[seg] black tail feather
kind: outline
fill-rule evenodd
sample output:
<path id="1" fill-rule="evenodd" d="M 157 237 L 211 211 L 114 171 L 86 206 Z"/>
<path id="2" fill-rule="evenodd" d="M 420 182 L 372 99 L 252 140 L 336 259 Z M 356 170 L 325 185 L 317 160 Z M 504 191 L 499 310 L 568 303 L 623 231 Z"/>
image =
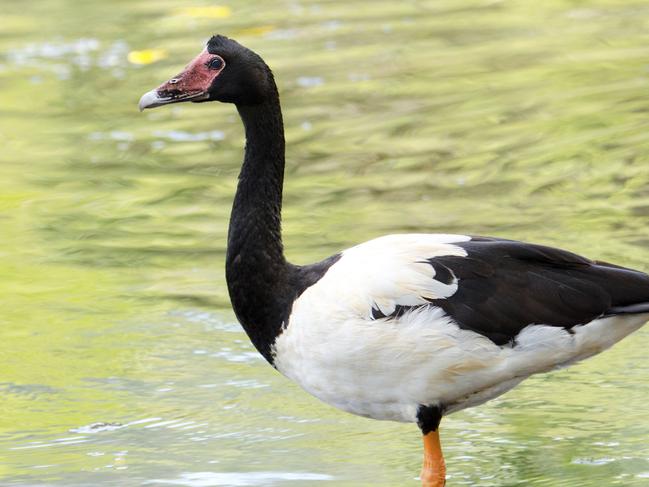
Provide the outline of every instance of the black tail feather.
<path id="1" fill-rule="evenodd" d="M 630 304 L 632 305 L 617 306 L 610 308 L 606 313 L 607 316 L 613 315 L 626 314 L 636 314 L 649 313 L 649 302 L 643 302 L 645 303 Z"/>

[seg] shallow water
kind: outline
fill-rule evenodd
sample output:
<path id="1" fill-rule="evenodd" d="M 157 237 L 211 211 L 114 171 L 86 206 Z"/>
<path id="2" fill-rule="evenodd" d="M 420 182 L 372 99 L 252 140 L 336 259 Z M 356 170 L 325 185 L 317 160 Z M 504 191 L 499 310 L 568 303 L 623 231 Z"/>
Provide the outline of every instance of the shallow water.
<path id="1" fill-rule="evenodd" d="M 233 107 L 180 105 L 138 114 L 138 96 L 178 72 L 214 31 L 233 36 L 263 55 L 275 71 L 283 98 L 288 145 L 284 227 L 287 253 L 296 263 L 307 263 L 379 234 L 410 231 L 463 232 L 510 237 L 561 246 L 598 258 L 649 271 L 649 4 L 631 1 L 474 1 L 366 2 L 320 1 L 243 1 L 221 6 L 160 1 L 96 2 L 5 0 L 0 26 L 0 192 L 0 392 L 0 484 L 52 486 L 130 485 L 231 486 L 415 486 L 420 463 L 420 438 L 415 426 L 371 421 L 344 414 L 318 402 L 278 375 L 259 358 L 231 314 L 223 272 L 225 234 L 244 137 Z M 452 486 L 641 486 L 649 484 L 649 330 L 643 330 L 608 352 L 575 367 L 531 379 L 498 400 L 445 418 L 442 432 Z"/>

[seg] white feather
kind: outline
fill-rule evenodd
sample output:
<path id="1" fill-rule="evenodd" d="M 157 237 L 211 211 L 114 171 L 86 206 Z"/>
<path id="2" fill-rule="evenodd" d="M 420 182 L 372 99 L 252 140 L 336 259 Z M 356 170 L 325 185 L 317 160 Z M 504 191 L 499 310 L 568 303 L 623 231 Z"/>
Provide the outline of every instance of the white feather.
<path id="1" fill-rule="evenodd" d="M 372 306 L 389 315 L 399 305 L 427 304 L 429 299 L 450 297 L 457 289 L 458 283 L 444 284 L 434 279 L 435 271 L 424 259 L 443 255 L 466 256 L 466 251 L 452 243 L 468 241 L 469 237 L 454 235 L 390 235 L 348 249 L 319 281 L 303 293 L 294 304 L 287 328 L 277 339 L 274 351 L 276 368 L 318 398 L 345 411 L 378 419 L 415 421 L 418 405 L 445 404 L 448 413 L 481 403 L 507 391 L 530 375 L 566 365 L 604 350 L 644 324 L 649 315 L 618 316 L 600 319 L 574 329 L 574 335 L 557 326 L 529 325 L 518 335 L 515 347 L 501 347 L 482 335 L 460 328 L 440 308 L 429 306 L 417 308 L 397 318 L 372 319 Z"/>
<path id="2" fill-rule="evenodd" d="M 328 295 L 333 292 L 343 295 L 347 298 L 338 303 L 339 307 L 363 317 L 371 317 L 372 307 L 379 309 L 383 314 L 388 315 L 394 312 L 396 305 L 412 306 L 427 303 L 426 299 L 444 298 L 453 295 L 457 289 L 457 281 L 447 285 L 434 279 L 435 270 L 425 259 L 444 255 L 465 256 L 467 251 L 451 243 L 469 241 L 470 237 L 461 235 L 429 234 L 408 234 L 404 235 L 388 235 L 367 242 L 344 251 L 342 259 L 328 270 L 326 279 L 334 285 L 334 289 L 326 290 L 321 287 L 318 292 L 324 292 Z"/>

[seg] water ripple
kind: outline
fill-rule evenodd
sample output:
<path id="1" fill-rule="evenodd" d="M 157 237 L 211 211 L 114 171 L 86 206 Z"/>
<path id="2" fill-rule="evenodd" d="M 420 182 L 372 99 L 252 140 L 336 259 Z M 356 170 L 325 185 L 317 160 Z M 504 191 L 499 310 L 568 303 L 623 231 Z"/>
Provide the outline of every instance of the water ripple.
<path id="1" fill-rule="evenodd" d="M 328 481 L 333 480 L 332 476 L 320 474 L 308 473 L 262 472 L 223 472 L 219 473 L 209 472 L 197 472 L 195 473 L 185 473 L 176 479 L 154 479 L 143 483 L 143 485 L 159 484 L 172 485 L 177 485 L 191 487 L 205 487 L 228 486 L 234 487 L 257 486 L 264 485 L 271 486 L 281 482 L 290 481 Z"/>

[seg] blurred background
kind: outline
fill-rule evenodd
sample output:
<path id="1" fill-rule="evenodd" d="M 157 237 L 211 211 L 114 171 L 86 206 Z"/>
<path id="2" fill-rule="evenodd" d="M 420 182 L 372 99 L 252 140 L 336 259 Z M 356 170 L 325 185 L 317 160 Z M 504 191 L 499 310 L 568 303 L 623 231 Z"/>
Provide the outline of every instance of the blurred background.
<path id="1" fill-rule="evenodd" d="M 564 247 L 589 256 L 649 271 L 649 3 L 637 0 L 548 1 L 442 0 L 401 1 L 283 0 L 213 2 L 46 0 L 3 0 L 0 26 L 0 484 L 4 486 L 178 485 L 183 486 L 417 486 L 421 449 L 417 427 L 355 418 L 316 401 L 269 367 L 255 352 L 231 312 L 223 272 L 227 224 L 244 140 L 234 106 L 182 104 L 138 114 L 138 97 L 180 71 L 214 32 L 231 36 L 261 54 L 275 71 L 283 102 L 288 145 L 284 232 L 288 258 L 297 263 L 309 263 L 358 242 L 389 232 L 454 232 L 502 236 Z M 448 417 L 441 426 L 452 486 L 647 486 L 649 482 L 649 332 L 647 328 L 585 364 L 531 379 L 495 402 Z"/>

